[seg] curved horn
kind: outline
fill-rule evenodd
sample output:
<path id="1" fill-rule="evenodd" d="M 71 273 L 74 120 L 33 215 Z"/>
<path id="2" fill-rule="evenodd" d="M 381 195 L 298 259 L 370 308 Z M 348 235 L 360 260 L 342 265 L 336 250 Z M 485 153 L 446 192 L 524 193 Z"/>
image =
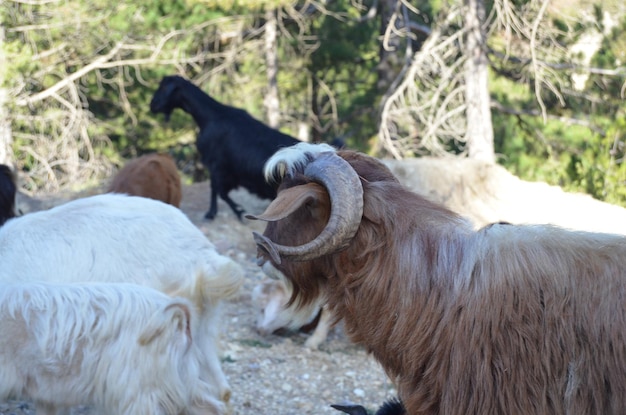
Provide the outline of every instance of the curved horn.
<path id="1" fill-rule="evenodd" d="M 313 240 L 300 246 L 286 246 L 278 244 L 259 234 L 254 232 L 255 243 L 267 251 L 275 262 L 280 263 L 280 257 L 288 258 L 295 261 L 304 261 L 314 259 L 340 250 L 348 246 L 358 229 L 363 213 L 363 188 L 358 175 L 349 163 L 335 153 L 320 153 L 316 159 L 306 166 L 304 173 L 308 178 L 318 182 L 326 188 L 329 194 L 331 205 L 331 213 L 327 224 L 320 234 Z M 250 216 L 254 219 L 260 218 Z"/>

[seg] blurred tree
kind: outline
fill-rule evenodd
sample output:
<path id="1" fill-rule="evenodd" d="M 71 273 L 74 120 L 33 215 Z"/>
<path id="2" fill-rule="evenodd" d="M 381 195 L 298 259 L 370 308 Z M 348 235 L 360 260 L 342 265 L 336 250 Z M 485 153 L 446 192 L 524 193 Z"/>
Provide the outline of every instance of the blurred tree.
<path id="1" fill-rule="evenodd" d="M 582 17 L 576 5 L 570 6 L 576 13 L 566 14 L 542 0 L 458 0 L 453 2 L 396 0 L 337 0 L 321 2 L 306 0 L 140 0 L 111 3 L 100 0 L 6 0 L 0 10 L 5 37 L 2 47 L 7 63 L 0 69 L 7 98 L 0 112 L 11 125 L 0 139 L 12 146 L 17 167 L 24 172 L 28 190 L 53 190 L 103 178 L 123 159 L 149 151 L 170 151 L 179 159 L 184 173 L 195 173 L 195 124 L 186 113 L 175 112 L 167 125 L 148 111 L 150 98 L 162 76 L 176 73 L 187 77 L 219 101 L 242 108 L 293 135 L 319 142 L 341 137 L 349 146 L 378 155 L 391 155 L 398 158 L 422 155 L 495 155 L 513 171 L 523 176 L 582 187 L 592 164 L 575 161 L 568 153 L 591 161 L 593 149 L 606 148 L 607 131 L 620 131 L 615 115 L 624 102 L 616 93 L 623 85 L 623 72 L 619 71 L 621 36 L 607 37 L 597 56 L 605 63 L 583 61 L 569 50 L 584 34 L 602 26 L 599 7 L 592 17 Z M 581 90 L 574 87 L 572 75 L 587 75 L 587 83 Z M 478 151 L 475 142 L 488 146 L 493 140 L 494 150 Z M 594 152 L 596 167 L 607 161 Z M 593 130 L 593 145 L 583 146 Z"/>
<path id="2" fill-rule="evenodd" d="M 13 167 L 14 160 L 12 148 L 13 144 L 12 133 L 8 111 L 8 107 L 9 93 L 6 87 L 6 78 L 8 77 L 7 66 L 7 61 L 4 44 L 5 42 L 5 31 L 4 26 L 0 23 L 0 164 L 4 164 Z"/>
<path id="3" fill-rule="evenodd" d="M 278 85 L 277 79 L 278 71 L 278 57 L 277 34 L 277 10 L 269 8 L 265 12 L 265 44 L 266 66 L 267 80 L 268 84 L 267 91 L 264 101 L 267 113 L 268 125 L 274 128 L 278 128 L 280 123 L 280 109 Z"/>
<path id="4" fill-rule="evenodd" d="M 469 157 L 493 163 L 495 159 L 493 136 L 493 129 L 490 106 L 491 102 L 488 81 L 488 66 L 485 6 L 483 0 L 465 0 L 464 4 L 466 11 L 465 19 L 466 43 L 466 57 L 464 70 L 465 80 L 465 111 L 467 119 L 465 135 L 464 139 L 467 144 L 467 152 Z"/>
<path id="5" fill-rule="evenodd" d="M 227 28 L 235 23 L 197 3 L 190 6 L 183 1 L 154 2 L 142 0 L 131 3 L 96 0 L 74 1 L 58 0 L 25 2 L 8 0 L 3 11 L 2 25 L 7 35 L 3 50 L 7 54 L 6 79 L 5 86 L 10 93 L 10 101 L 3 109 L 9 109 L 16 163 L 24 173 L 27 190 L 52 190 L 96 180 L 111 173 L 111 160 L 116 161 L 115 146 L 133 148 L 143 140 L 147 143 L 145 128 L 137 128 L 146 119 L 147 107 L 137 108 L 133 104 L 139 96 L 144 103 L 148 100 L 146 86 L 155 84 L 164 72 L 163 65 L 201 65 L 213 55 L 208 46 L 228 35 L 205 29 L 211 24 Z M 212 36 L 205 38 L 207 30 Z M 144 72 L 147 67 L 156 68 Z M 146 73 L 151 81 L 145 81 Z"/>
<path id="6" fill-rule="evenodd" d="M 428 38 L 414 55 L 403 79 L 383 103 L 379 136 L 386 150 L 395 157 L 400 158 L 424 154 L 443 155 L 456 154 L 474 156 L 495 161 L 492 120 L 488 108 L 519 116 L 541 117 L 544 122 L 553 117 L 578 124 L 585 123 L 572 113 L 564 118 L 562 109 L 566 103 L 566 96 L 581 95 L 571 89 L 571 76 L 578 66 L 568 50 L 589 27 L 580 14 L 571 16 L 564 22 L 556 9 L 548 12 L 549 0 L 495 0 L 490 2 L 467 0 L 462 4 L 453 1 L 439 9 L 439 17 L 431 27 Z M 493 91 L 487 81 L 487 64 L 491 69 L 490 83 L 499 76 L 527 87 L 535 99 L 509 107 L 494 100 Z"/>

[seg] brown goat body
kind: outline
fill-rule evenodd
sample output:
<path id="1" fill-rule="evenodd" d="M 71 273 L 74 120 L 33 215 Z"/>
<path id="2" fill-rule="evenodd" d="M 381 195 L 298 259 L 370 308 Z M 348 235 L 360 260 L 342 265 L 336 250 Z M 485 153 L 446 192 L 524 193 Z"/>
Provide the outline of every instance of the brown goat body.
<path id="1" fill-rule="evenodd" d="M 145 155 L 134 159 L 128 162 L 116 175 L 113 179 L 108 189 L 108 192 L 117 193 L 121 193 L 149 198 L 157 200 L 179 207 L 182 199 L 182 190 L 181 179 L 174 161 L 170 155 L 166 154 L 155 153 Z"/>
<path id="2" fill-rule="evenodd" d="M 448 209 L 404 188 L 387 168 L 374 158 L 350 151 L 337 152 L 357 173 L 363 189 L 363 211 L 357 231 L 346 247 L 313 259 L 302 260 L 272 253 L 272 247 L 259 242 L 259 253 L 294 283 L 294 299 L 308 304 L 323 294 L 336 318 L 341 320 L 352 341 L 362 345 L 380 362 L 397 387 L 408 414 L 626 414 L 626 240 L 624 236 L 573 231 L 546 225 L 495 224 L 475 231 L 470 222 Z M 263 236 L 272 245 L 299 247 L 320 235 L 331 215 L 331 199 L 325 186 L 306 177 L 297 163 L 293 171 L 282 178 L 277 197 L 259 218 L 269 222 Z M 308 154 L 305 163 L 315 158 Z"/>

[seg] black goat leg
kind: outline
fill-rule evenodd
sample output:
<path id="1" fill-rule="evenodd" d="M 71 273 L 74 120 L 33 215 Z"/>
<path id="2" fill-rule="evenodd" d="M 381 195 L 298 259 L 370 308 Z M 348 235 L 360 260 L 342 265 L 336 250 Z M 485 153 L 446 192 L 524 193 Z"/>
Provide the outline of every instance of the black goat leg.
<path id="1" fill-rule="evenodd" d="M 213 189 L 211 189 L 210 205 L 209 209 L 205 215 L 205 219 L 212 220 L 215 218 L 217 211 L 217 192 Z"/>
<path id="2" fill-rule="evenodd" d="M 239 221 L 243 221 L 241 216 L 246 212 L 243 208 L 235 202 L 229 197 L 227 192 L 219 192 L 221 197 L 230 207 L 233 211 L 237 217 Z M 205 219 L 211 220 L 215 218 L 217 211 L 217 198 L 218 192 L 211 190 L 211 202 L 209 211 L 205 215 Z"/>
<path id="3" fill-rule="evenodd" d="M 205 215 L 205 219 L 209 220 L 213 220 L 216 214 L 216 213 L 211 210 L 213 209 L 209 209 Z"/>

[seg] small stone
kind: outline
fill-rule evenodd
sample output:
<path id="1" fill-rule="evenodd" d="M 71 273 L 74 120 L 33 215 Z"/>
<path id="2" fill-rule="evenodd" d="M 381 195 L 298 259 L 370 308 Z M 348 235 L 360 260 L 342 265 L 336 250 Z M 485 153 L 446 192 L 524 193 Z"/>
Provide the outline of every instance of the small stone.
<path id="1" fill-rule="evenodd" d="M 359 388 L 355 388 L 353 392 L 356 396 L 361 398 L 365 396 L 365 391 Z"/>

